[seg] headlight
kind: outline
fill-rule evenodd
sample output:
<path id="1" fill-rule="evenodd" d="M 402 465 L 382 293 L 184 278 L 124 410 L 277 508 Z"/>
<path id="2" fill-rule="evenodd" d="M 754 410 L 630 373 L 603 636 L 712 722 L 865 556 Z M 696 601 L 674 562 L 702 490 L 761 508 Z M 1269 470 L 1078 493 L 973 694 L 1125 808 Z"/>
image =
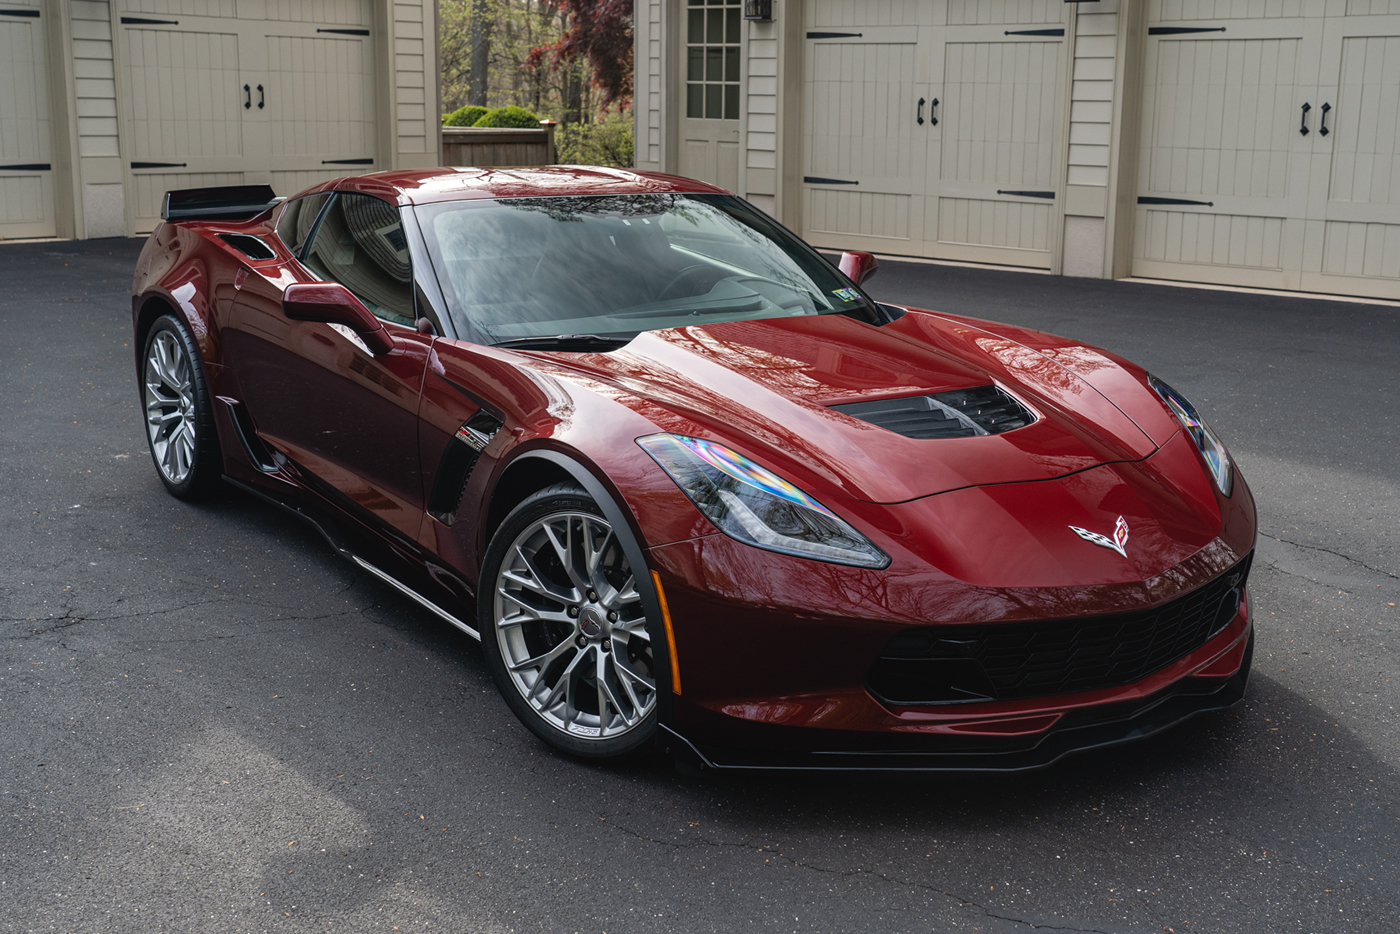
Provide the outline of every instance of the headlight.
<path id="1" fill-rule="evenodd" d="M 704 515 L 726 535 L 752 546 L 790 555 L 867 568 L 885 568 L 891 559 L 851 526 L 794 485 L 734 451 L 716 443 L 678 435 L 658 434 L 637 438 L 637 443 L 664 469 Z"/>
<path id="2" fill-rule="evenodd" d="M 1176 416 L 1191 437 L 1202 454 L 1217 488 L 1227 497 L 1231 495 L 1233 480 L 1232 461 L 1223 443 L 1184 396 L 1156 377 L 1148 374 L 1149 384 Z"/>

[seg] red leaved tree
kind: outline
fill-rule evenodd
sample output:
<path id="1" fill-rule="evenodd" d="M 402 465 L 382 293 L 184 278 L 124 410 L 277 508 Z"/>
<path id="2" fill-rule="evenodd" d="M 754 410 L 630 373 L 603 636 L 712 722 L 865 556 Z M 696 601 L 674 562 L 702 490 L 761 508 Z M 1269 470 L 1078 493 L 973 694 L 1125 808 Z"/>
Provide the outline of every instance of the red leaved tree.
<path id="1" fill-rule="evenodd" d="M 591 66 L 594 85 L 602 91 L 602 107 L 606 109 L 614 105 L 624 108 L 630 106 L 633 93 L 633 37 L 632 26 L 633 0 L 560 0 L 559 9 L 568 14 L 568 28 L 558 42 L 554 45 L 532 49 L 528 61 L 531 66 L 539 68 L 547 54 L 552 52 L 551 65 L 555 68 L 562 62 L 586 58 Z"/>

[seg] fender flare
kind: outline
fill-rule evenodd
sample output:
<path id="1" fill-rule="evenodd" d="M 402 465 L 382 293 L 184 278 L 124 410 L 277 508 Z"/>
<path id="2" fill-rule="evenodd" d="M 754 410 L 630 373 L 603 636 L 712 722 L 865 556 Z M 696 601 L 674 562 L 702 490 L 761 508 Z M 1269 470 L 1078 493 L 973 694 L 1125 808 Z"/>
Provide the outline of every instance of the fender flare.
<path id="1" fill-rule="evenodd" d="M 643 546 L 637 534 L 631 517 L 593 472 L 577 459 L 560 451 L 548 448 L 535 448 L 519 454 L 511 463 L 530 458 L 543 460 L 566 471 L 597 504 L 617 534 L 629 563 L 634 570 L 635 583 L 648 619 L 648 631 L 653 651 L 657 697 L 658 724 L 669 727 L 672 721 L 672 691 L 669 647 L 664 627 L 660 601 L 653 582 Z M 658 738 L 665 732 L 658 729 Z"/>

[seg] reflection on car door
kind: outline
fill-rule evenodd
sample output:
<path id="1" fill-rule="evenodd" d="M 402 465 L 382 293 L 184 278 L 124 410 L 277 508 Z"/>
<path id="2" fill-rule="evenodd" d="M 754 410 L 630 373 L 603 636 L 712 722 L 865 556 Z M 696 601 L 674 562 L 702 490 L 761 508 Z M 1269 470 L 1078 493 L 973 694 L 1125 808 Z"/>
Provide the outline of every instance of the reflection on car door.
<path id="1" fill-rule="evenodd" d="M 396 531 L 410 541 L 417 536 L 422 519 L 423 497 L 417 439 L 417 412 L 424 370 L 433 338 L 415 330 L 412 275 L 397 207 L 371 196 L 343 193 L 335 195 L 300 253 L 301 260 L 248 273 L 224 331 L 225 351 L 259 436 L 296 462 L 308 483 L 328 498 L 383 531 Z M 384 322 L 397 347 L 392 352 L 374 357 L 352 331 L 339 325 L 289 320 L 283 315 L 281 301 L 286 286 L 303 281 L 340 281 Z"/>

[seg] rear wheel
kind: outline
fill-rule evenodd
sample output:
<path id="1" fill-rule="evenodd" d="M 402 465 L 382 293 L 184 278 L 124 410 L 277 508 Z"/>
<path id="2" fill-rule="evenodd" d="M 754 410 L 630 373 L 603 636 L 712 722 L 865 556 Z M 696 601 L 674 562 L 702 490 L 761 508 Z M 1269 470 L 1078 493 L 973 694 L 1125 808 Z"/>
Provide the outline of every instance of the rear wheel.
<path id="1" fill-rule="evenodd" d="M 534 494 L 513 510 L 493 536 L 484 567 L 479 597 L 479 621 L 486 661 L 508 705 L 533 733 L 555 747 L 577 756 L 603 758 L 627 754 L 653 738 L 656 727 L 655 658 L 635 577 L 617 534 L 591 498 L 576 488 L 558 484 Z"/>
<path id="2" fill-rule="evenodd" d="M 205 496 L 215 488 L 220 474 L 220 457 L 209 391 L 199 360 L 197 347 L 184 324 L 172 315 L 165 315 L 155 321 L 147 335 L 142 372 L 142 395 L 149 448 L 160 479 L 171 494 L 186 499 Z"/>

